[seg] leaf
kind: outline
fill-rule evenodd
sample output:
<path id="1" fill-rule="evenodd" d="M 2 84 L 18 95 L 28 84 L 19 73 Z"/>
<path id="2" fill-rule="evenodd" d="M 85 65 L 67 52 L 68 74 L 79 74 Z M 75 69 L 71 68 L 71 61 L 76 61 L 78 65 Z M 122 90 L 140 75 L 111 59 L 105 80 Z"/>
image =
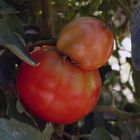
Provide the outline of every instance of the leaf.
<path id="1" fill-rule="evenodd" d="M 7 120 L 7 119 L 0 118 L 0 139 L 3 140 L 37 140 L 41 139 L 41 135 L 40 131 L 39 131 L 36 129 L 26 124 L 19 122 L 14 119 Z"/>
<path id="2" fill-rule="evenodd" d="M 21 114 L 26 112 L 24 108 L 19 99 L 18 98 L 16 105 L 17 111 Z"/>
<path id="3" fill-rule="evenodd" d="M 140 54 L 139 56 L 140 52 L 140 40 L 139 42 L 140 38 L 140 9 L 139 11 L 140 7 L 140 0 L 136 9 L 135 7 L 135 10 L 133 11 L 132 18 L 132 23 L 130 27 L 131 34 L 132 50 L 132 61 L 134 66 L 136 70 L 140 71 Z"/>
<path id="4" fill-rule="evenodd" d="M 21 36 L 19 35 L 23 33 L 23 27 L 21 21 L 13 14 L 4 14 L 3 14 L 1 19 L 0 17 L 0 45 L 3 46 L 8 49 L 17 56 L 24 61 L 29 64 L 33 66 L 34 66 L 38 63 L 36 62 L 32 59 L 28 53 L 25 48 L 25 43 Z"/>
<path id="5" fill-rule="evenodd" d="M 102 128 L 95 128 L 92 132 L 89 138 L 89 140 L 113 140 L 109 133 L 104 129 Z"/>
<path id="6" fill-rule="evenodd" d="M 18 57 L 22 60 L 31 65 L 34 66 L 38 65 L 38 63 L 30 57 L 26 50 L 25 50 L 24 46 L 22 47 L 9 44 L 5 44 L 3 45 Z"/>
<path id="7" fill-rule="evenodd" d="M 99 7 L 102 3 L 104 1 L 102 0 L 95 0 L 93 1 L 92 2 L 92 7 L 94 7 L 97 11 Z"/>
<path id="8" fill-rule="evenodd" d="M 85 16 L 90 13 L 90 4 L 82 6 L 81 6 L 79 10 L 80 11 L 80 15 L 83 16 Z"/>
<path id="9" fill-rule="evenodd" d="M 53 125 L 51 123 L 47 123 L 45 128 L 43 132 L 42 133 L 43 140 L 50 140 L 54 131 Z"/>
<path id="10" fill-rule="evenodd" d="M 38 126 L 32 116 L 25 112 L 21 113 L 22 112 L 19 113 L 17 109 L 17 103 L 18 105 L 17 100 L 18 99 L 14 96 L 10 95 L 6 97 L 7 103 L 6 114 L 9 118 L 13 118 L 21 122 L 23 122 L 31 125 L 37 128 L 38 128 Z M 18 108 L 19 110 L 19 107 Z"/>
<path id="11" fill-rule="evenodd" d="M 3 0 L 0 0 L 0 13 L 16 13 L 17 11 Z"/>

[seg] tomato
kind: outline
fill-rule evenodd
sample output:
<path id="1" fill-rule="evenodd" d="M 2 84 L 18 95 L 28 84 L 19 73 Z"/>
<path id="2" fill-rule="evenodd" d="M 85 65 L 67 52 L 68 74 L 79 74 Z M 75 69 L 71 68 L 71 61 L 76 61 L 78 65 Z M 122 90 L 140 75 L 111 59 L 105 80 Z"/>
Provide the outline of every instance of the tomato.
<path id="1" fill-rule="evenodd" d="M 17 74 L 16 85 L 20 100 L 28 111 L 44 120 L 49 121 L 56 123 L 63 123 L 65 124 L 72 123 L 82 118 L 94 109 L 97 103 L 98 99 L 100 95 L 101 85 L 101 79 L 98 70 L 91 71 L 87 71 L 79 68 L 72 64 L 69 59 L 64 59 L 57 51 L 53 49 L 48 49 L 47 47 L 43 47 L 36 50 L 31 54 L 33 58 L 40 62 L 40 65 L 36 67 L 31 66 L 25 63 L 22 63 Z"/>
<path id="2" fill-rule="evenodd" d="M 108 60 L 112 52 L 113 48 L 113 35 L 109 28 L 106 27 L 104 23 L 97 19 L 89 17 L 82 17 L 78 19 L 71 22 L 65 26 L 64 27 L 60 33 L 60 34 L 57 41 L 57 46 L 58 50 L 62 52 L 68 56 L 73 60 L 78 63 L 81 68 L 88 70 L 93 70 L 98 68 L 104 65 Z"/>

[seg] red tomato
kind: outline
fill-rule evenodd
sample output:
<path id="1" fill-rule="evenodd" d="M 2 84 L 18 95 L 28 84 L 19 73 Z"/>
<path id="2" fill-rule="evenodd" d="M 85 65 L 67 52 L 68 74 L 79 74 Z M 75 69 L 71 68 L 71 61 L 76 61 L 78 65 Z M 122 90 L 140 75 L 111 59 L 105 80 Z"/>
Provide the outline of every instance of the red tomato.
<path id="1" fill-rule="evenodd" d="M 25 106 L 28 110 L 42 119 L 45 120 L 57 123 L 62 123 L 66 124 L 74 122 L 82 118 L 90 112 L 96 106 L 98 99 L 100 95 L 101 85 L 101 80 L 99 72 L 97 70 L 93 71 L 86 71 L 81 69 L 70 63 L 70 61 L 63 59 L 59 53 L 54 50 L 49 50 L 46 48 L 42 48 L 34 51 L 32 55 L 33 58 L 40 62 L 40 65 L 36 67 L 31 66 L 25 63 L 21 64 L 17 77 L 16 84 L 20 99 Z"/>
<path id="2" fill-rule="evenodd" d="M 68 56 L 73 60 L 77 62 L 81 68 L 88 70 L 93 70 L 98 68 L 105 64 L 108 60 L 112 52 L 113 48 L 113 35 L 111 31 L 106 27 L 104 23 L 97 19 L 89 17 L 82 17 L 78 19 L 71 22 L 63 28 L 61 32 L 57 42 L 57 46 L 58 50 L 62 52 Z"/>

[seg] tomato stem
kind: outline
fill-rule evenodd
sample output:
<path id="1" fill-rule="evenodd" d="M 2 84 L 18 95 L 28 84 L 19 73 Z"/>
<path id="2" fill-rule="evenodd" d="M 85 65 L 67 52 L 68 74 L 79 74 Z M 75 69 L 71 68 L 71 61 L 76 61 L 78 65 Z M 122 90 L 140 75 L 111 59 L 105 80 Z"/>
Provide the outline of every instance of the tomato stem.
<path id="1" fill-rule="evenodd" d="M 61 139 L 63 137 L 65 125 L 63 124 L 54 124 L 55 134 L 55 135 L 60 137 Z"/>

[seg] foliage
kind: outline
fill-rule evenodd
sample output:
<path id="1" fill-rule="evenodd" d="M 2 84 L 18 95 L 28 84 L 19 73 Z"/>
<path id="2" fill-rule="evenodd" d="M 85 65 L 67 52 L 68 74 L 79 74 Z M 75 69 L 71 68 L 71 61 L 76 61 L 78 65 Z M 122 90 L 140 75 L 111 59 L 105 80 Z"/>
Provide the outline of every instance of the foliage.
<path id="1" fill-rule="evenodd" d="M 124 139 L 131 140 L 138 140 L 140 137 L 140 101 L 140 93 L 139 95 L 140 88 L 139 84 L 140 79 L 140 75 L 139 71 L 135 70 L 131 61 L 131 42 L 129 26 L 131 22 L 133 23 L 131 27 L 132 40 L 133 46 L 139 47 L 139 42 L 137 37 L 139 34 L 139 14 L 131 19 L 131 14 L 134 10 L 134 15 L 140 11 L 138 7 L 135 11 L 138 0 L 60 0 L 4 0 L 0 0 L 0 118 L 0 139 L 7 140 L 17 139 L 21 140 L 24 139 L 59 140 L 57 139 L 66 140 L 95 140 L 93 139 L 118 140 Z M 28 52 L 32 51 L 35 47 L 44 45 L 45 44 L 55 44 L 61 29 L 72 20 L 82 16 L 88 16 L 95 17 L 104 21 L 112 30 L 115 38 L 115 44 L 113 53 L 107 64 L 100 69 L 103 83 L 102 95 L 101 95 L 99 103 L 94 111 L 81 120 L 70 125 L 53 124 L 48 122 L 43 121 L 29 113 L 27 113 L 20 103 L 17 97 L 17 92 L 15 88 L 15 79 L 18 66 L 21 62 L 21 59 L 26 62 L 32 65 L 36 65 L 37 63 L 30 56 Z M 139 62 L 135 58 L 139 58 L 139 49 L 135 49 L 132 53 L 133 61 L 135 65 L 134 66 L 139 69 Z M 100 138 L 101 135 L 104 138 Z"/>

